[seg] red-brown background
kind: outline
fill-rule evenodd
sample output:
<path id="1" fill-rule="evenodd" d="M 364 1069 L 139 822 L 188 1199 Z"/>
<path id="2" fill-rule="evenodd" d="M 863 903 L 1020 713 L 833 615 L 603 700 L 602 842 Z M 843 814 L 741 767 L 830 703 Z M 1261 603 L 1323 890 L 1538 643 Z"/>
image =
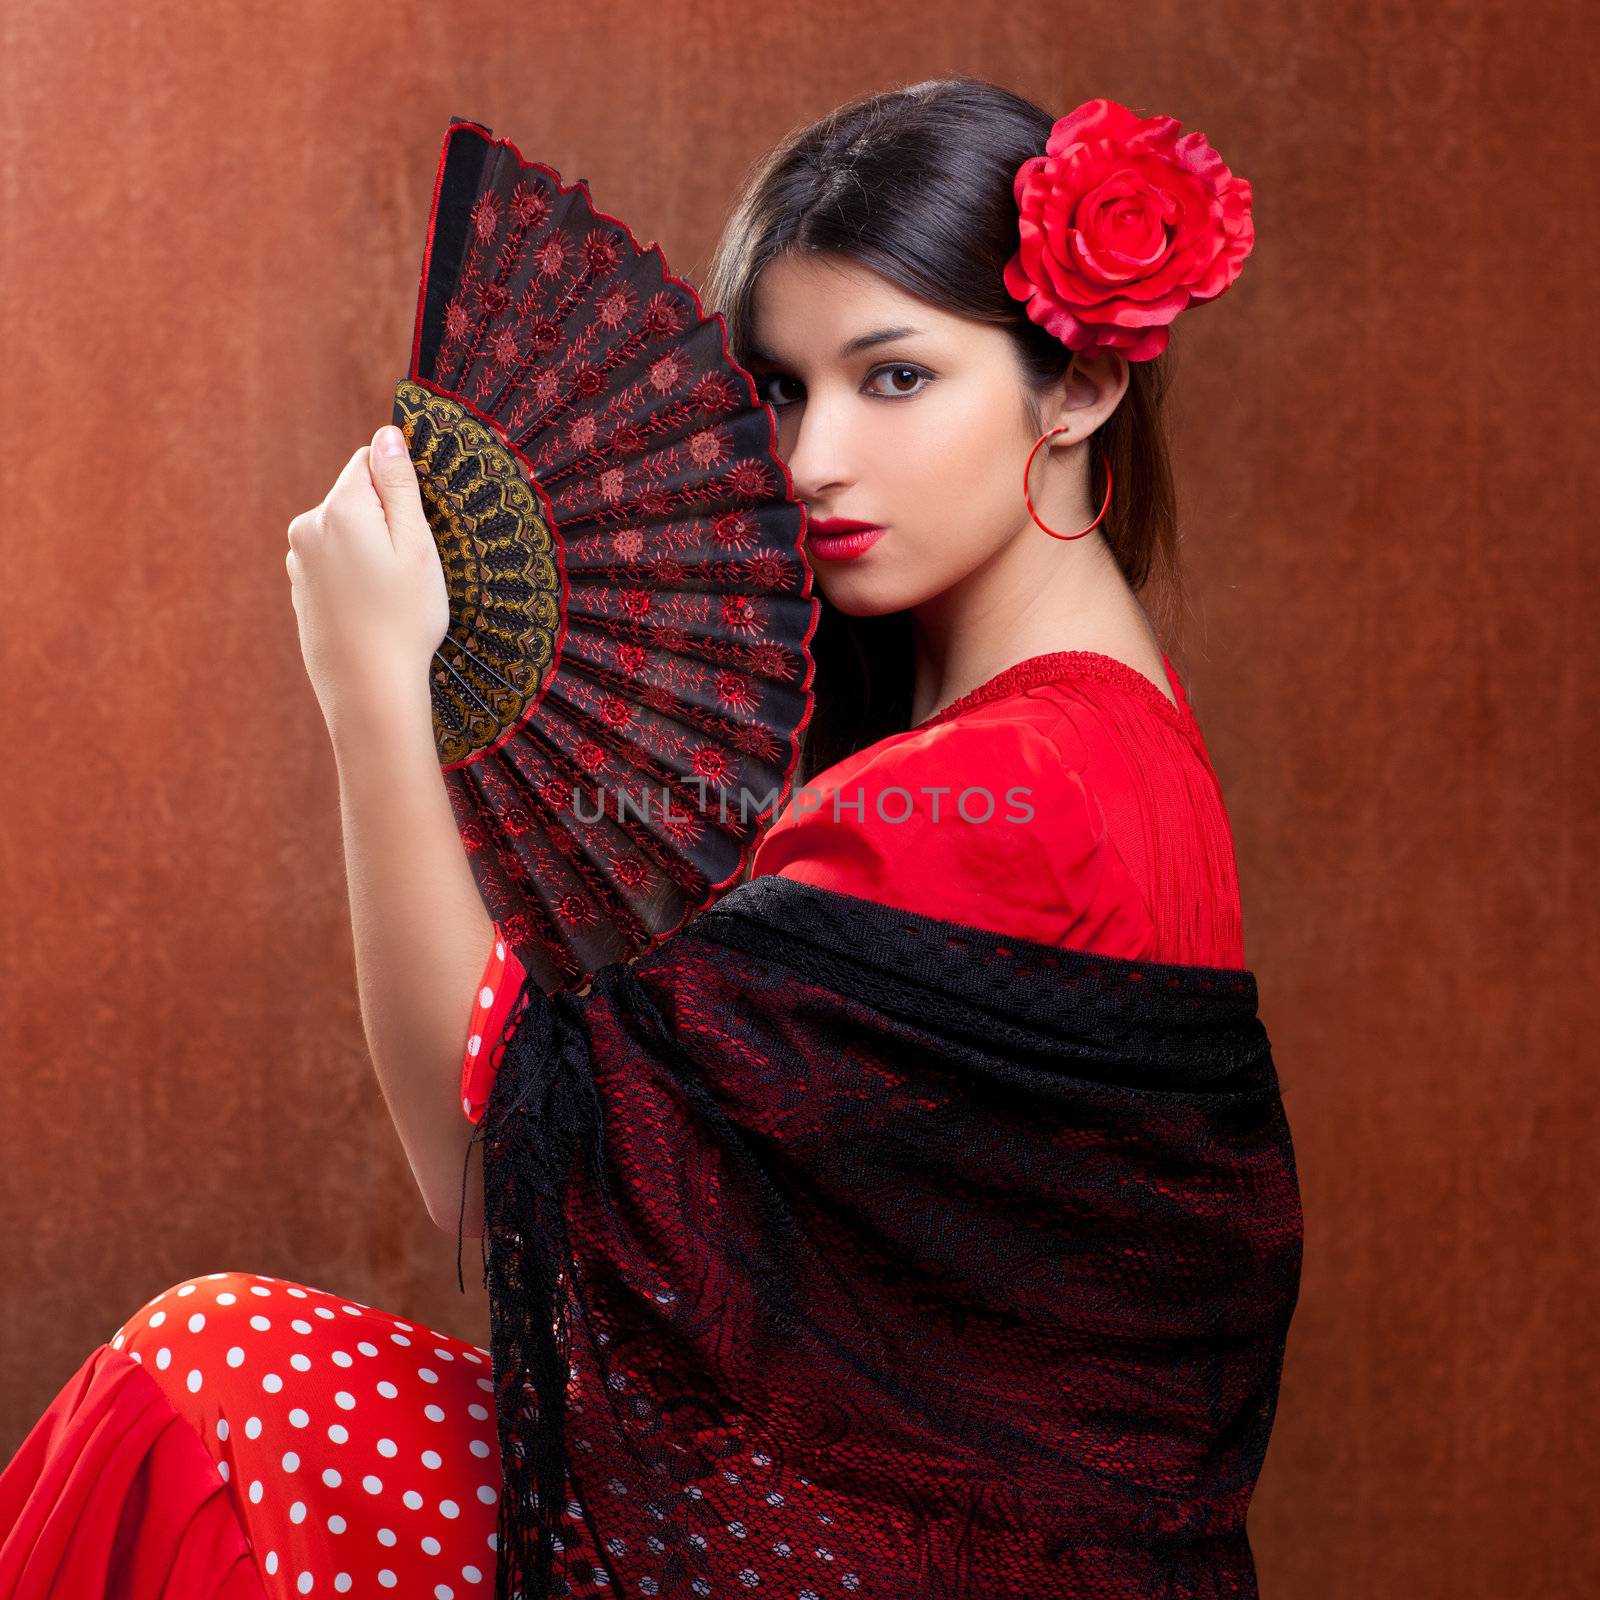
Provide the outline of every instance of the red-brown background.
<path id="1" fill-rule="evenodd" d="M 1596 907 L 1594 358 L 1593 41 L 1576 0 L 1421 5 L 892 3 L 880 6 L 283 4 L 10 6 L 0 27 L 5 391 L 0 463 L 5 720 L 0 1115 L 0 1457 L 92 1347 L 155 1291 L 191 1274 L 240 1267 L 317 1283 L 486 1342 L 476 1244 L 457 1294 L 453 1243 L 429 1226 L 366 1059 L 356 1002 L 331 757 L 300 660 L 283 561 L 286 527 L 383 420 L 406 364 L 435 156 L 450 115 L 479 119 L 591 190 L 697 281 L 740 173 L 782 131 L 856 93 L 961 69 L 1018 87 L 1057 113 L 1098 94 L 1202 128 L 1254 188 L 1258 246 L 1236 288 L 1179 325 L 1175 426 L 1193 619 L 1179 657 L 1235 820 L 1247 935 L 1300 1156 L 1308 1235 L 1277 1427 L 1250 1521 L 1265 1597 L 1569 1597 L 1591 1592 L 1596 1561 Z"/>

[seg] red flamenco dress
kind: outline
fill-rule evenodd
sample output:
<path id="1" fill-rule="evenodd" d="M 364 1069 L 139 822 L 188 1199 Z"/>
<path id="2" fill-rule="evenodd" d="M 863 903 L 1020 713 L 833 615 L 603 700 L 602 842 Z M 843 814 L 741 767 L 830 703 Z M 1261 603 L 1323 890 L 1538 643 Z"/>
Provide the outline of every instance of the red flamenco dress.
<path id="1" fill-rule="evenodd" d="M 386 1593 L 454 1600 L 493 1594 L 500 1478 L 489 1351 L 337 1294 L 243 1270 L 199 1276 L 161 1291 L 90 1354 L 49 1405 L 0 1476 L 0 1600 L 157 1600 Z M 751 867 L 903 908 L 1031 939 L 1128 958 L 1244 968 L 1237 870 L 1225 804 L 1182 685 L 1163 656 L 1173 699 L 1136 669 L 1098 652 L 1068 651 L 1036 656 L 1011 667 L 917 726 L 845 758 L 795 794 L 762 840 Z M 463 1112 L 478 1121 L 499 1059 L 482 1041 L 497 1040 L 524 973 L 498 931 L 470 1017 L 462 1073 Z M 617 1597 L 600 1537 L 575 1499 L 560 1524 L 574 1595 Z M 793 1534 L 767 1506 L 752 1506 L 745 1549 Z M 867 1600 L 871 1575 L 838 1571 L 815 1600 Z"/>

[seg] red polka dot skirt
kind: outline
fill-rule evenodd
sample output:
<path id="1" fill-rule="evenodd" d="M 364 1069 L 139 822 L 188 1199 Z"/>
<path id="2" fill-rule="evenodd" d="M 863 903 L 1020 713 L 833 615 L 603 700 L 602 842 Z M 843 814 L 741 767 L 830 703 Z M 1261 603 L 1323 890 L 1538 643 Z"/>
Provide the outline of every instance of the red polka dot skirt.
<path id="1" fill-rule="evenodd" d="M 15 1600 L 117 1595 L 120 1600 L 396 1595 L 461 1600 L 493 1594 L 501 1483 L 489 1352 L 416 1323 L 312 1287 L 245 1272 L 218 1272 L 177 1284 L 144 1305 L 94 1351 L 57 1395 L 0 1477 L 0 1596 Z M 563 1545 L 581 1550 L 585 1536 L 572 1503 L 563 1526 Z"/>

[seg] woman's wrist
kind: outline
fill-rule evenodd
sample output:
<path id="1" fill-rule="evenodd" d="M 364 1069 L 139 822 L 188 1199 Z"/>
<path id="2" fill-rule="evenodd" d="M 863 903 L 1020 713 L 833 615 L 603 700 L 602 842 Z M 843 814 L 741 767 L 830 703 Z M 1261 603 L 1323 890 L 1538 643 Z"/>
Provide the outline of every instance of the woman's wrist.
<path id="1" fill-rule="evenodd" d="M 395 741 L 413 741 L 425 733 L 429 748 L 433 747 L 433 717 L 431 699 L 426 678 L 396 675 L 343 691 L 336 700 L 323 710 L 337 761 L 358 758 L 373 747 L 391 747 Z"/>

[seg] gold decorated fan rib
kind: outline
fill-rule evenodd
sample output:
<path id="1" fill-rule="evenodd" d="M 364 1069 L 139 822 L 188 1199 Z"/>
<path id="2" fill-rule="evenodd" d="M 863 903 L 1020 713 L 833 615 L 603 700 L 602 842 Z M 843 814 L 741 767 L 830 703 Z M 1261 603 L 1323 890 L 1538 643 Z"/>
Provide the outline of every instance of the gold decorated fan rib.
<path id="1" fill-rule="evenodd" d="M 552 518 L 511 453 L 493 432 L 458 402 L 407 378 L 396 385 L 397 421 L 408 439 L 424 507 L 437 542 L 450 598 L 451 629 L 435 653 L 430 677 L 436 742 L 442 765 L 457 767 L 496 747 L 529 715 L 556 665 L 563 610 L 562 578 Z"/>

